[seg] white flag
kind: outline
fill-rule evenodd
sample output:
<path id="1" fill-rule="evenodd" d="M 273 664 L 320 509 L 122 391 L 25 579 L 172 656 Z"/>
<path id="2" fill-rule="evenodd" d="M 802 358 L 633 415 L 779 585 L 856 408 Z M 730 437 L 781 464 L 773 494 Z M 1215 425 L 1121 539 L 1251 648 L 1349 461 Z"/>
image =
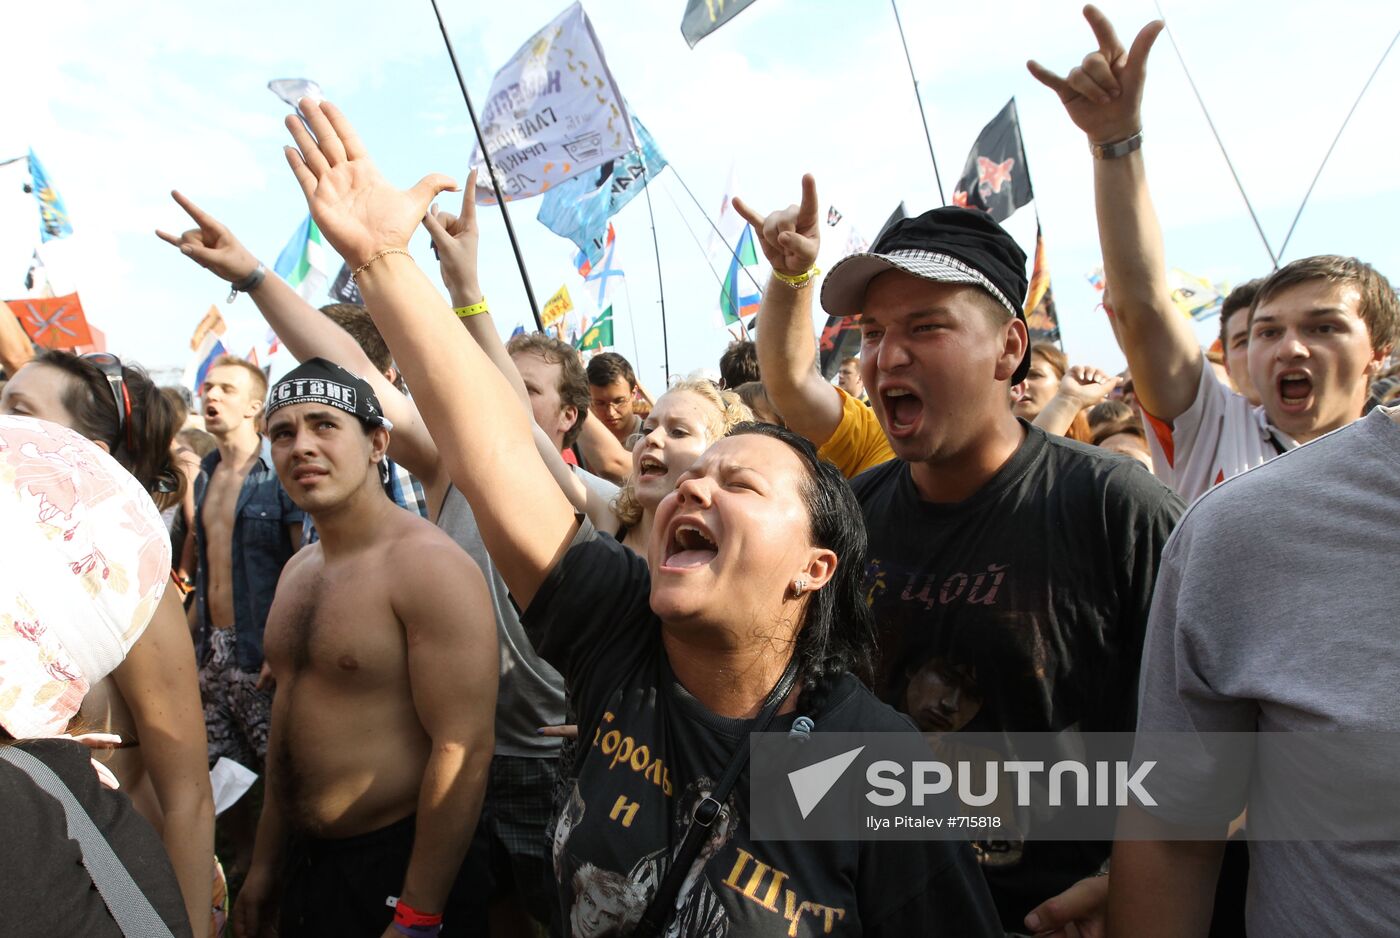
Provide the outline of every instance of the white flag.
<path id="1" fill-rule="evenodd" d="M 268 88 L 296 111 L 302 98 L 309 98 L 318 103 L 324 100 L 324 96 L 320 87 L 315 81 L 301 78 L 271 80 L 268 84 Z"/>
<path id="2" fill-rule="evenodd" d="M 638 147 L 623 97 L 615 84 L 590 23 L 580 3 L 575 3 L 534 36 L 497 72 L 479 118 L 501 191 L 508 201 L 536 196 L 552 186 L 595 168 Z M 485 177 L 484 162 L 478 145 L 472 156 L 472 166 L 480 171 L 477 199 L 480 204 L 494 204 L 495 196 Z"/>

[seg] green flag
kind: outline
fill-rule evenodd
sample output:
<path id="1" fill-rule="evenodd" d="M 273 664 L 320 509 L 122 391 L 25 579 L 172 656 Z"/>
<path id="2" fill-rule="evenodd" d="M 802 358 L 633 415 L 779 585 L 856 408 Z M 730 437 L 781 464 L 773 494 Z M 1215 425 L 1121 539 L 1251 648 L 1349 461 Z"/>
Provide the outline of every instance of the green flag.
<path id="1" fill-rule="evenodd" d="M 597 317 L 579 339 L 576 347 L 581 350 L 591 350 L 612 347 L 614 343 L 613 331 L 612 308 L 610 305 L 604 312 Z"/>

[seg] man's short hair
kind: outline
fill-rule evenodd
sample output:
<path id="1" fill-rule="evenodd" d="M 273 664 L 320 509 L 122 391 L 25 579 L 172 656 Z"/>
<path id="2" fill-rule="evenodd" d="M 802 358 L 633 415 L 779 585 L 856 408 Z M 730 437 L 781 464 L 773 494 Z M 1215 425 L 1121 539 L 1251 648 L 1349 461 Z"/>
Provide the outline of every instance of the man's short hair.
<path id="1" fill-rule="evenodd" d="M 1319 279 L 1332 283 L 1357 286 L 1361 297 L 1358 312 L 1368 329 L 1373 350 L 1379 351 L 1393 345 L 1400 322 L 1400 300 L 1386 278 L 1370 265 L 1356 258 L 1333 255 L 1318 255 L 1291 262 L 1268 276 L 1258 288 L 1250 313 L 1251 320 L 1260 305 L 1287 288 Z"/>
<path id="2" fill-rule="evenodd" d="M 728 389 L 735 389 L 742 384 L 760 380 L 759 366 L 755 342 L 748 340 L 737 340 L 730 343 L 722 355 L 719 363 L 721 380 L 721 386 Z"/>
<path id="3" fill-rule="evenodd" d="M 1242 309 L 1248 309 L 1253 306 L 1260 287 L 1264 282 L 1264 278 L 1255 278 L 1239 285 L 1232 289 L 1222 302 L 1220 316 L 1220 344 L 1225 353 L 1229 352 L 1228 322 L 1235 313 Z"/>
<path id="4" fill-rule="evenodd" d="M 857 356 L 848 356 L 841 361 L 839 367 L 844 367 L 847 365 L 854 365 L 859 367 L 860 363 L 860 358 Z"/>
<path id="5" fill-rule="evenodd" d="M 625 380 L 629 387 L 636 387 L 637 383 L 635 374 L 629 362 L 619 354 L 611 352 L 605 352 L 595 355 L 587 364 L 587 379 L 589 384 L 599 387 L 604 387 L 613 383 L 619 379 Z"/>
<path id="6" fill-rule="evenodd" d="M 523 333 L 511 338 L 506 347 L 508 353 L 512 356 L 520 354 L 533 354 L 542 358 L 546 363 L 560 365 L 557 391 L 562 405 L 575 407 L 576 412 L 575 421 L 563 436 L 562 444 L 566 448 L 572 446 L 577 439 L 587 418 L 591 400 L 588 387 L 588 380 L 577 351 L 567 343 L 542 333 Z"/>
<path id="7" fill-rule="evenodd" d="M 320 311 L 348 333 L 357 343 L 378 372 L 385 373 L 394 365 L 392 355 L 385 341 L 365 308 L 351 304 L 341 303 L 322 306 Z"/>
<path id="8" fill-rule="evenodd" d="M 259 366 L 250 361 L 231 354 L 227 354 L 218 357 L 210 366 L 211 371 L 215 368 L 228 366 L 241 368 L 249 374 L 253 384 L 251 398 L 259 402 L 264 402 L 268 392 L 268 383 L 266 375 Z"/>

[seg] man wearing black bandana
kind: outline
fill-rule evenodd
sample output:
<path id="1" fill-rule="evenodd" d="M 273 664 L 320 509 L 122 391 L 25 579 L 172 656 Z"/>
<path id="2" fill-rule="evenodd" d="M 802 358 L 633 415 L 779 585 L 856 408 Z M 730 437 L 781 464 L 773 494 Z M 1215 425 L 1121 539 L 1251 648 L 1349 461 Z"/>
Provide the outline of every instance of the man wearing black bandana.
<path id="1" fill-rule="evenodd" d="M 963 731 L 1059 733 L 1067 752 L 1075 751 L 1079 733 L 1133 730 L 1139 659 L 1161 549 L 1183 508 L 1180 499 L 1132 461 L 1043 432 L 1010 413 L 1009 390 L 1029 370 L 1024 251 L 982 211 L 943 207 L 891 225 L 869 252 L 848 256 L 832 269 L 821 286 L 822 306 L 833 316 L 860 316 L 862 378 L 872 405 L 867 407 L 826 382 L 816 369 L 811 307 L 820 229 L 815 182 L 804 177 L 802 204 L 762 217 L 736 199 L 736 208 L 752 225 L 774 270 L 761 307 L 758 349 L 765 389 L 789 427 L 805 436 L 850 477 L 862 506 L 870 543 L 864 588 L 879 627 L 881 669 L 875 689 L 887 703 L 919 715 L 943 703 L 927 699 L 926 663 L 958 676 L 960 697 L 978 705 L 952 708 Z M 1017 842 L 983 844 L 983 869 L 1007 931 L 1037 933 L 1102 916 L 1108 881 L 1093 875 L 1108 856 L 1108 843 Z"/>
<path id="2" fill-rule="evenodd" d="M 280 934 L 305 936 L 397 936 L 396 922 L 419 934 L 465 935 L 485 916 L 456 884 L 482 802 L 492 750 L 498 655 L 491 607 L 480 569 L 442 532 L 426 520 L 399 509 L 385 494 L 378 476 L 392 429 L 368 383 L 325 359 L 310 359 L 271 388 L 266 406 L 267 429 L 278 476 L 293 501 L 313 518 L 322 537 L 289 561 L 279 582 L 265 632 L 266 658 L 277 681 L 269 743 L 267 793 L 251 868 L 234 912 L 248 935 L 266 932 L 280 897 Z"/>

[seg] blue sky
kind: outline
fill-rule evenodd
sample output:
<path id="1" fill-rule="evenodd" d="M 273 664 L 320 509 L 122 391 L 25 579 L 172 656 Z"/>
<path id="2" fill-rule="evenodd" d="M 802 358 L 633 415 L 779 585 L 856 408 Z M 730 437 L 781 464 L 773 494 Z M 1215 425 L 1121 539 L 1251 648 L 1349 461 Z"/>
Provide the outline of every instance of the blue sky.
<path id="1" fill-rule="evenodd" d="M 211 302 L 223 308 L 235 349 L 260 339 L 263 328 L 246 296 L 224 306 L 226 289 L 150 233 L 187 227 L 167 191 L 178 187 L 230 226 L 269 265 L 306 210 L 282 156 L 284 106 L 264 86 L 273 77 L 311 77 L 352 117 L 387 177 L 406 187 L 431 170 L 463 177 L 474 140 L 430 4 L 279 3 L 122 5 L 61 1 L 0 12 L 0 78 L 11 91 L 0 136 L 0 160 L 35 147 L 67 204 L 77 235 L 55 255 L 54 274 L 78 286 L 91 321 L 106 331 L 111 349 L 155 369 L 184 367 L 190 333 Z M 674 167 L 713 216 L 732 165 L 743 197 L 764 210 L 795 200 L 801 172 L 814 172 L 823 204 L 833 204 L 869 238 L 900 199 L 916 211 L 937 205 L 928 152 L 890 8 L 886 0 L 761 0 L 690 51 L 679 34 L 683 0 L 585 2 L 619 86 Z M 1027 57 L 1065 71 L 1092 48 L 1077 3 L 1026 0 L 955 5 L 905 2 L 900 7 L 946 188 L 955 180 L 979 130 L 1013 94 L 1018 103 L 1070 359 L 1117 369 L 1122 361 L 1083 274 L 1098 263 L 1089 155 L 1056 100 L 1024 71 Z M 1400 22 L 1394 3 L 1354 0 L 1259 3 L 1173 0 L 1164 4 L 1173 29 L 1271 240 L 1277 247 L 1336 129 Z M 1146 152 L 1172 265 L 1232 283 L 1266 272 L 1270 264 L 1165 36 L 1153 52 L 1145 110 Z M 1355 254 L 1400 277 L 1400 59 L 1397 55 L 1378 75 L 1318 184 L 1286 258 L 1321 252 Z M 717 284 L 685 223 L 704 240 L 709 227 L 668 170 L 652 188 L 669 329 L 671 374 L 714 366 L 727 340 L 716 313 Z M 656 266 L 645 199 L 638 198 L 615 219 L 628 291 L 618 309 L 618 351 L 636 359 L 645 384 L 664 382 Z M 498 6 L 440 0 L 470 89 L 481 102 L 496 68 L 566 3 L 525 0 Z M 39 224 L 17 164 L 0 169 L 0 295 L 19 297 Z M 538 297 L 580 284 L 569 263 L 574 247 L 534 221 L 538 200 L 513 203 L 513 217 Z M 483 208 L 483 282 L 504 332 L 530 317 L 497 212 Z M 1156 13 L 1150 1 L 1103 4 L 1126 38 Z M 1012 221 L 1017 236 L 1029 237 L 1035 222 L 1027 208 Z M 425 233 L 411 248 L 431 268 Z"/>

